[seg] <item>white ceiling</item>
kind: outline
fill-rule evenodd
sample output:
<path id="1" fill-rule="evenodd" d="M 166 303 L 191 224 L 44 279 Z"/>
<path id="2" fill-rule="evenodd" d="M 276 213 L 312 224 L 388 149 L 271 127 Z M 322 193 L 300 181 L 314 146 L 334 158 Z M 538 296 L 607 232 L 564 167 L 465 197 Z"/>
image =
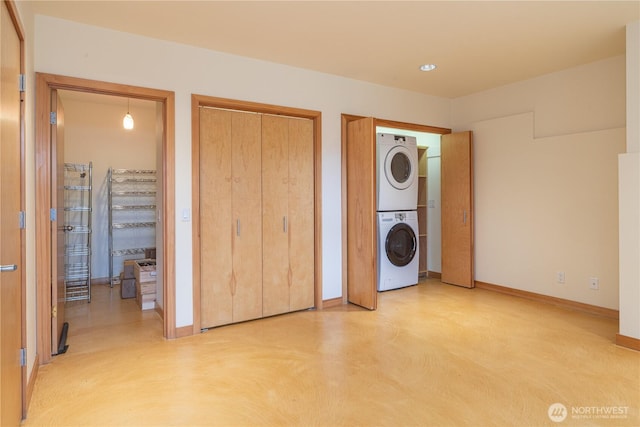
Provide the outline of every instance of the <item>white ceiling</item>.
<path id="1" fill-rule="evenodd" d="M 453 98 L 625 53 L 625 24 L 640 20 L 640 1 L 269 1 L 52 1 L 31 1 L 34 12 L 78 22 L 264 60 L 438 96 Z M 437 70 L 427 73 L 417 70 L 422 63 L 436 63 Z"/>

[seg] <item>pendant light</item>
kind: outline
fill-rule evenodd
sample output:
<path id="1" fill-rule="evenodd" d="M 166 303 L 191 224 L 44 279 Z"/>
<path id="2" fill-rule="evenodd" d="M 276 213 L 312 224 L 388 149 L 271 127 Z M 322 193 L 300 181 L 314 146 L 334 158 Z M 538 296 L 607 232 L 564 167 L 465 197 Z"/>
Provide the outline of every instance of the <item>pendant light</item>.
<path id="1" fill-rule="evenodd" d="M 129 99 L 127 99 L 127 112 L 123 119 L 123 125 L 124 129 L 129 130 L 133 129 L 134 127 L 134 122 L 133 118 L 129 112 Z"/>

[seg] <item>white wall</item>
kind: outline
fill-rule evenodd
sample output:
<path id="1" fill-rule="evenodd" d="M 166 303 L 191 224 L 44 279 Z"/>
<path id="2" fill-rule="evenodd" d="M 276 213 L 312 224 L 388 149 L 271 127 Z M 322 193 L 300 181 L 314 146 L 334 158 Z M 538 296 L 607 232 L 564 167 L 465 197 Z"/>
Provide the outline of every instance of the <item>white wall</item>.
<path id="1" fill-rule="evenodd" d="M 620 255 L 620 334 L 629 337 L 640 339 L 640 21 L 627 25 L 626 48 L 627 116 L 627 131 L 626 152 L 619 157 L 620 239 L 619 251 Z"/>
<path id="2" fill-rule="evenodd" d="M 475 122 L 529 112 L 535 113 L 532 135 L 537 138 L 625 127 L 625 56 L 618 56 L 612 58 L 500 87 L 453 100 L 452 111 L 456 130 L 469 130 L 468 127 Z"/>
<path id="3" fill-rule="evenodd" d="M 454 130 L 472 129 L 474 133 L 475 225 L 476 280 L 614 309 L 618 309 L 618 236 L 617 155 L 624 151 L 625 137 L 625 57 L 617 57 L 453 100 Z M 599 277 L 600 289 L 596 291 L 589 289 L 589 277 Z M 565 271 L 566 283 L 556 284 L 556 273 Z"/>
<path id="4" fill-rule="evenodd" d="M 193 93 L 317 110 L 322 111 L 322 191 L 323 299 L 339 298 L 342 292 L 341 251 L 341 134 L 340 113 L 348 113 L 443 127 L 451 127 L 449 100 L 280 65 L 84 25 L 49 17 L 35 16 L 35 71 L 170 90 L 176 92 L 176 207 L 176 327 L 192 325 L 192 287 L 191 222 L 182 222 L 179 216 L 184 208 L 191 208 L 191 130 L 190 97 Z"/>
<path id="5" fill-rule="evenodd" d="M 113 97 L 95 95 L 95 101 L 87 101 L 87 97 L 79 97 L 62 93 L 63 103 L 65 110 L 65 163 L 93 163 L 93 187 L 92 196 L 93 206 L 92 229 L 92 278 L 109 278 L 108 227 L 108 194 L 107 175 L 109 167 L 132 169 L 156 169 L 156 143 L 155 138 L 156 122 L 155 102 L 137 101 L 129 108 L 135 123 L 134 129 L 127 131 L 122 126 L 122 118 L 126 112 L 127 104 L 126 98 L 118 98 L 122 101 L 114 104 Z M 114 275 L 118 275 L 122 269 L 122 265 L 114 265 Z"/>

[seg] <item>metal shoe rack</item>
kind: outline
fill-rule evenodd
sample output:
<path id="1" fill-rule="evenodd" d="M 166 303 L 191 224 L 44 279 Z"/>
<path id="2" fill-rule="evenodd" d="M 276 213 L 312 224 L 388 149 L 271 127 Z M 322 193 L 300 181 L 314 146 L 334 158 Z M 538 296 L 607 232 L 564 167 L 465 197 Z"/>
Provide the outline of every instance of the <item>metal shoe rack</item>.
<path id="1" fill-rule="evenodd" d="M 64 207 L 65 241 L 65 301 L 86 300 L 91 301 L 91 244 L 92 222 L 92 162 L 88 164 L 65 163 L 64 174 L 64 193 L 65 203 Z"/>
<path id="2" fill-rule="evenodd" d="M 108 176 L 109 254 L 109 274 L 111 286 L 119 282 L 119 275 L 123 268 L 124 260 L 140 259 L 145 257 L 145 249 L 155 247 L 155 240 L 156 180 L 156 170 L 114 169 L 109 167 Z"/>

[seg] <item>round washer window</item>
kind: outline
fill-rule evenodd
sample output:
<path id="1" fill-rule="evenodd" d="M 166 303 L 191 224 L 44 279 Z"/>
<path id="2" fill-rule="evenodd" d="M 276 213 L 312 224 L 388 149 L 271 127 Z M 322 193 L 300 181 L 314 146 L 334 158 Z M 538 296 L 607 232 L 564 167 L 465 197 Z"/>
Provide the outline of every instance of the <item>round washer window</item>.
<path id="1" fill-rule="evenodd" d="M 391 228 L 388 233 L 386 238 L 385 247 L 386 253 L 389 260 L 393 265 L 400 267 L 405 266 L 411 262 L 415 255 L 417 247 L 415 234 L 412 228 L 407 223 L 398 223 Z"/>

